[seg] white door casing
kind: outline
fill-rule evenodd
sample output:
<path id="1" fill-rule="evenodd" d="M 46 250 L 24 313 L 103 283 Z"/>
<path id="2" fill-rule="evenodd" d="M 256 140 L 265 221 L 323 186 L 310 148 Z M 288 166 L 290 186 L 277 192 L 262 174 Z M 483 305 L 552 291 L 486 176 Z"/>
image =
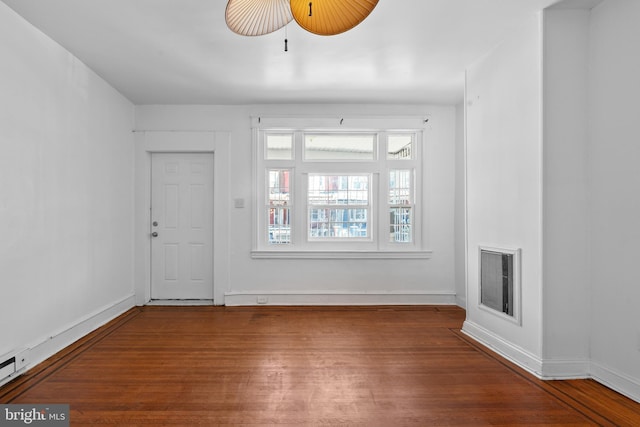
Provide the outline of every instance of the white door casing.
<path id="1" fill-rule="evenodd" d="M 151 240 L 151 300 L 213 300 L 213 193 L 214 159 L 212 153 L 153 153 L 151 160 L 151 228 L 149 235 Z"/>

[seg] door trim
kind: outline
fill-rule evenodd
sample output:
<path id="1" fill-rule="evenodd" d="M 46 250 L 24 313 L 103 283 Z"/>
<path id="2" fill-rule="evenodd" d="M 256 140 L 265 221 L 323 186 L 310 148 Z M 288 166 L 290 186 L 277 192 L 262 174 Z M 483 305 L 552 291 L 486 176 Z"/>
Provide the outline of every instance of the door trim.
<path id="1" fill-rule="evenodd" d="M 229 167 L 230 133 L 216 131 L 194 132 L 168 131 L 135 131 L 135 189 L 134 252 L 135 256 L 134 269 L 134 286 L 136 305 L 145 305 L 150 301 L 151 291 L 151 246 L 149 241 L 151 198 L 151 153 L 211 153 L 214 157 L 214 218 L 213 231 L 214 235 L 213 250 L 213 292 L 215 305 L 224 305 L 225 294 L 229 289 L 229 193 Z"/>

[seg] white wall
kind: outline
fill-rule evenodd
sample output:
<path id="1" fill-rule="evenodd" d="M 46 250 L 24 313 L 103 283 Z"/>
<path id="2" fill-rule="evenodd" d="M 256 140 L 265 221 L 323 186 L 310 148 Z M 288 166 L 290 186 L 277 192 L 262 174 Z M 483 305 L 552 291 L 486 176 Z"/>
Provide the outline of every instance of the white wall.
<path id="1" fill-rule="evenodd" d="M 563 378 L 570 376 L 584 377 L 588 375 L 590 290 L 589 286 L 587 188 L 587 129 L 588 95 L 587 91 L 589 10 L 559 10 L 549 9 L 544 12 L 544 90 L 543 207 L 543 338 L 544 377 L 553 377 L 559 373 Z"/>
<path id="2" fill-rule="evenodd" d="M 589 182 L 590 274 L 593 297 L 591 312 L 591 356 L 595 376 L 608 383 L 613 382 L 640 401 L 640 271 L 637 264 L 640 259 L 640 148 L 638 132 L 640 88 L 638 81 L 640 74 L 640 3 L 636 0 L 609 0 L 592 10 L 590 28 L 589 75 L 589 127 L 590 137 L 588 171 L 590 176 Z"/>
<path id="3" fill-rule="evenodd" d="M 464 325 L 464 331 L 489 345 L 500 348 L 501 352 L 533 371 L 539 371 L 542 353 L 541 342 L 541 250 L 541 189 L 541 40 L 540 17 L 536 14 L 520 30 L 467 70 L 467 138 L 466 142 L 467 168 L 467 238 L 468 248 L 467 281 L 467 319 Z M 521 325 L 513 323 L 479 308 L 479 249 L 480 245 L 500 248 L 521 250 L 522 262 L 521 278 L 522 288 Z"/>
<path id="4" fill-rule="evenodd" d="M 466 243 L 465 214 L 466 212 L 465 205 L 465 114 L 464 103 L 456 105 L 455 140 L 455 200 L 454 221 L 455 273 L 456 303 L 461 307 L 466 308 Z"/>
<path id="5" fill-rule="evenodd" d="M 640 274 L 635 267 L 640 256 L 637 243 L 640 239 L 640 200 L 637 195 L 640 184 L 640 148 L 635 127 L 640 113 L 637 103 L 640 86 L 634 83 L 640 73 L 640 56 L 635 54 L 640 44 L 640 3 L 635 1 L 609 0 L 589 11 L 573 9 L 584 5 L 568 1 L 543 11 L 543 28 L 525 27 L 522 34 L 507 41 L 467 70 L 467 169 L 468 291 L 466 332 L 543 378 L 592 377 L 640 402 Z M 478 275 L 477 245 L 522 247 L 523 326 L 513 325 L 477 310 Z M 542 57 L 538 40 L 544 40 Z"/>
<path id="6" fill-rule="evenodd" d="M 107 319 L 133 305 L 133 258 L 132 249 L 133 217 L 133 149 L 132 145 L 133 107 L 130 103 L 83 64 L 0 2 L 0 168 L 0 269 L 2 273 L 0 304 L 0 355 L 22 348 L 33 348 L 32 362 L 49 355 Z"/>
<path id="7" fill-rule="evenodd" d="M 136 131 L 207 131 L 229 132 L 230 137 L 228 190 L 230 199 L 242 198 L 246 200 L 245 208 L 230 208 L 229 280 L 224 291 L 228 299 L 240 303 L 256 303 L 256 295 L 267 295 L 270 303 L 415 303 L 436 302 L 455 303 L 454 263 L 455 121 L 455 108 L 431 106 L 295 105 L 265 105 L 257 106 L 136 106 Z M 361 116 L 368 115 L 430 115 L 429 128 L 425 135 L 427 147 L 428 169 L 424 180 L 429 192 L 426 211 L 428 242 L 427 249 L 433 250 L 432 258 L 425 260 L 277 260 L 251 259 L 252 239 L 252 189 L 253 185 L 251 115 L 276 115 Z M 142 209 L 138 211 L 138 220 L 147 215 L 148 210 Z M 142 230 L 136 233 L 140 236 L 146 232 Z"/>

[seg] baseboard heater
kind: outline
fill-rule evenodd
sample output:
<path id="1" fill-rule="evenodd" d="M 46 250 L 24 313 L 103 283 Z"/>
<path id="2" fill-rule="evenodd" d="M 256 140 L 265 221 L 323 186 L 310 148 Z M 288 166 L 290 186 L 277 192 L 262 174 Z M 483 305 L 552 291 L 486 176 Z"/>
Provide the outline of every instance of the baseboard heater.
<path id="1" fill-rule="evenodd" d="M 16 372 L 16 365 L 15 361 L 16 361 L 15 357 L 11 357 L 11 358 L 4 361 L 0 363 L 0 382 Z"/>
<path id="2" fill-rule="evenodd" d="M 18 373 L 24 369 L 28 362 L 28 350 L 24 350 L 17 352 L 13 352 L 13 356 L 5 355 L 0 361 L 0 384 L 7 382 L 8 378 Z"/>

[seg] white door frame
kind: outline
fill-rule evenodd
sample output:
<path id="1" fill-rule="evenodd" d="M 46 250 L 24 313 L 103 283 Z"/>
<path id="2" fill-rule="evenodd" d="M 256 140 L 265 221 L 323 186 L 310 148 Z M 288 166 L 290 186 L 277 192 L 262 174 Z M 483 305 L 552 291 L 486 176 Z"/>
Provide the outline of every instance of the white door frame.
<path id="1" fill-rule="evenodd" d="M 135 135 L 135 193 L 134 252 L 135 256 L 134 271 L 134 284 L 136 305 L 144 305 L 150 301 L 151 291 L 151 251 L 150 238 L 151 180 L 151 154 L 176 152 L 185 153 L 214 153 L 214 218 L 213 231 L 214 235 L 213 250 L 213 285 L 214 305 L 224 305 L 224 297 L 229 288 L 229 155 L 230 132 L 137 131 Z"/>

